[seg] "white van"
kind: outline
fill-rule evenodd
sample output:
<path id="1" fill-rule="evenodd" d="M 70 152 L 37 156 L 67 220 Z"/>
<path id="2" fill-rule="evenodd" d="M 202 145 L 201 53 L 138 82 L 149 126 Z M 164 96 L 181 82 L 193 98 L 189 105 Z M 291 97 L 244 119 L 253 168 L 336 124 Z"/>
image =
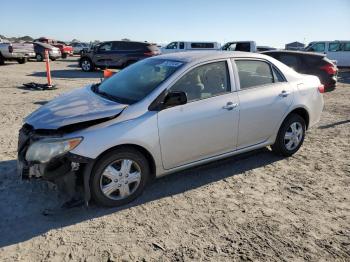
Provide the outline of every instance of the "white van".
<path id="1" fill-rule="evenodd" d="M 203 50 L 219 50 L 221 45 L 217 42 L 190 42 L 180 41 L 176 41 L 170 43 L 166 46 L 161 49 L 162 54 L 177 52 Z"/>
<path id="2" fill-rule="evenodd" d="M 350 67 L 350 41 L 314 41 L 309 44 L 305 49 L 306 51 L 323 53 L 326 54 L 327 58 L 331 60 L 335 60 L 337 64 L 337 66 L 344 67 Z"/>

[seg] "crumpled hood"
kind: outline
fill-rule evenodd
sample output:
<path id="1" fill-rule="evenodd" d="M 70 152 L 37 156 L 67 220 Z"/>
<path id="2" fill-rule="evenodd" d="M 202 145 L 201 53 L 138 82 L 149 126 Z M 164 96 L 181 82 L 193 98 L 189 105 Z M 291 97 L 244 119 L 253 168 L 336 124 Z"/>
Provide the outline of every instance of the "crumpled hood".
<path id="1" fill-rule="evenodd" d="M 87 86 L 62 95 L 54 99 L 41 107 L 25 118 L 25 122 L 37 129 L 57 129 L 64 126 L 98 119 L 112 117 L 118 115 L 127 105 L 117 103 L 103 98 L 92 92 L 91 86 Z"/>

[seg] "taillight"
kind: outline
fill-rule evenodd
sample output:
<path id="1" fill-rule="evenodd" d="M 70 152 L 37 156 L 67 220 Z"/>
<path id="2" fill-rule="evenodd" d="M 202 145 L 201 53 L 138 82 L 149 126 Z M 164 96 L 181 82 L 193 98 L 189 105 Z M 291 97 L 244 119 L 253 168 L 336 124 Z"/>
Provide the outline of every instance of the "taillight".
<path id="1" fill-rule="evenodd" d="M 9 45 L 8 48 L 9 53 L 12 53 L 13 51 L 13 46 Z"/>
<path id="2" fill-rule="evenodd" d="M 325 65 L 321 67 L 320 68 L 320 69 L 325 71 L 329 74 L 333 75 L 336 74 L 337 70 L 337 69 L 334 65 L 330 64 L 326 64 L 328 65 Z"/>
<path id="3" fill-rule="evenodd" d="M 157 54 L 158 53 L 152 52 L 154 51 L 150 51 L 148 52 L 144 52 L 144 55 L 147 56 L 153 56 Z"/>
<path id="4" fill-rule="evenodd" d="M 320 93 L 324 93 L 325 91 L 324 86 L 325 85 L 321 84 L 318 86 L 318 90 Z"/>

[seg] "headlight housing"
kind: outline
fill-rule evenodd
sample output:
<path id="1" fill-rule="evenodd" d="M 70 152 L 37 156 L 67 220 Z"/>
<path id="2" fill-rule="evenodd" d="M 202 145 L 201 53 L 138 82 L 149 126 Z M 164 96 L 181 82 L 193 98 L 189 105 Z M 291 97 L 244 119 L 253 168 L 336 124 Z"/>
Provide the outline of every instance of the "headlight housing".
<path id="1" fill-rule="evenodd" d="M 47 163 L 53 158 L 64 154 L 74 149 L 80 144 L 83 139 L 81 136 L 76 138 L 62 139 L 43 139 L 33 143 L 29 148 L 26 153 L 26 161 L 33 161 L 43 163 Z"/>

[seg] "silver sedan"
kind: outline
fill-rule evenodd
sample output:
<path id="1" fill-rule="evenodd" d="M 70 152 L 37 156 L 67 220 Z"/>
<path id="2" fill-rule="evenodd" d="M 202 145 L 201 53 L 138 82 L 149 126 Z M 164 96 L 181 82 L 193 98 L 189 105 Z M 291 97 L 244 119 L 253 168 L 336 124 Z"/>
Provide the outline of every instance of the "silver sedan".
<path id="1" fill-rule="evenodd" d="M 187 168 L 259 148 L 270 146 L 275 153 L 287 157 L 293 155 L 302 145 L 306 130 L 314 125 L 319 121 L 323 107 L 323 87 L 316 76 L 302 75 L 274 59 L 264 55 L 241 52 L 202 51 L 163 55 L 143 60 L 128 67 L 101 83 L 85 87 L 59 97 L 43 106 L 25 119 L 25 124 L 20 132 L 18 156 L 19 173 L 24 177 L 40 177 L 55 181 L 65 176 L 81 182 L 85 193 L 85 201 L 89 201 L 91 196 L 99 204 L 106 206 L 115 206 L 127 203 L 139 196 L 152 176 L 157 177 Z"/>

